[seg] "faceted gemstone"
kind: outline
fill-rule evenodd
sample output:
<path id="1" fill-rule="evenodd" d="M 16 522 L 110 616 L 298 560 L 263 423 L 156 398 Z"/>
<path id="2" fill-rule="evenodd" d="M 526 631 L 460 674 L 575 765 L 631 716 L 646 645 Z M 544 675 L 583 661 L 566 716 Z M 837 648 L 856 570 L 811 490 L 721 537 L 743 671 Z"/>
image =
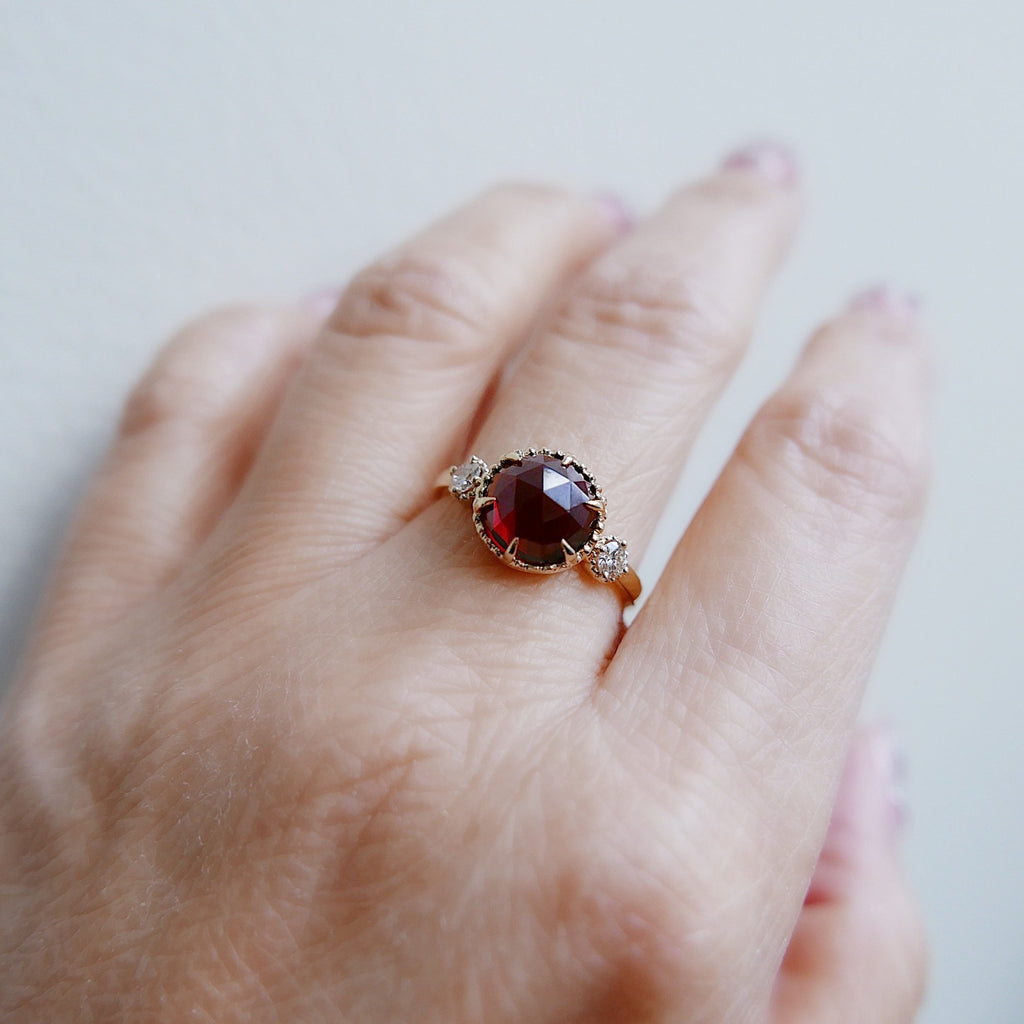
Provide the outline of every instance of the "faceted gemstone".
<path id="1" fill-rule="evenodd" d="M 474 455 L 469 461 L 453 468 L 451 472 L 451 478 L 450 489 L 452 493 L 461 499 L 469 498 L 488 468 L 486 463 Z"/>
<path id="2" fill-rule="evenodd" d="M 480 517 L 485 534 L 503 551 L 517 538 L 516 559 L 532 567 L 551 567 L 565 564 L 564 540 L 575 551 L 591 540 L 599 518 L 599 511 L 584 504 L 595 497 L 592 486 L 574 464 L 563 465 L 561 460 L 548 454 L 526 455 L 495 473 L 484 495 L 495 498 L 495 502 L 482 510 Z"/>
<path id="3" fill-rule="evenodd" d="M 591 568 L 595 575 L 604 580 L 611 582 L 617 579 L 627 571 L 629 566 L 627 549 L 624 541 L 612 536 L 602 539 L 595 547 L 590 557 Z"/>

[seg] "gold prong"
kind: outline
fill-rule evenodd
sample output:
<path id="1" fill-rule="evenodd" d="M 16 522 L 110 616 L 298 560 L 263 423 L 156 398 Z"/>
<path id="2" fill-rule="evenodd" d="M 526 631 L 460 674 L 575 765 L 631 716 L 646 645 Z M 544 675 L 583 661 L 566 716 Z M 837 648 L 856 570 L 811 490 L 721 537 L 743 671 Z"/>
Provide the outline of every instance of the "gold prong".
<path id="1" fill-rule="evenodd" d="M 576 550 L 563 538 L 561 541 L 561 545 L 565 554 L 565 558 L 566 564 L 573 564 L 579 561 L 581 553 Z"/>
<path id="2" fill-rule="evenodd" d="M 565 455 L 562 461 L 562 466 L 566 467 L 570 466 L 574 461 L 571 455 Z"/>
<path id="3" fill-rule="evenodd" d="M 584 506 L 597 511 L 603 511 L 605 507 L 604 500 L 597 498 L 583 502 Z"/>
<path id="4" fill-rule="evenodd" d="M 509 562 L 514 562 L 519 542 L 519 537 L 514 537 L 510 542 L 505 551 L 503 558 Z"/>
<path id="5" fill-rule="evenodd" d="M 475 498 L 473 504 L 473 511 L 476 513 L 491 505 L 496 503 L 496 497 L 487 495 Z"/>

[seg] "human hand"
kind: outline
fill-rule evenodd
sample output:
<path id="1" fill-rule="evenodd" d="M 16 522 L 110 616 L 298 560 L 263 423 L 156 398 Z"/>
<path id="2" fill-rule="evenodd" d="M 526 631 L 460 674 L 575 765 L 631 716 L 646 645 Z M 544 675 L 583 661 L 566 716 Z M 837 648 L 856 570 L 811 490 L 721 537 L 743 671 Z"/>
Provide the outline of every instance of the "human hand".
<path id="1" fill-rule="evenodd" d="M 864 295 L 824 327 L 753 422 L 632 626 L 623 631 L 617 590 L 575 571 L 540 579 L 508 570 L 483 548 L 462 505 L 433 489 L 437 472 L 470 449 L 493 461 L 515 447 L 557 445 L 587 462 L 608 495 L 609 527 L 641 555 L 697 431 L 743 350 L 764 286 L 786 249 L 798 215 L 799 186 L 788 154 L 765 146 L 740 152 L 633 231 L 610 204 L 543 187 L 494 189 L 358 276 L 325 320 L 318 306 L 231 311 L 202 319 L 167 346 L 128 402 L 117 437 L 74 526 L 6 706 L 0 738 L 0 1018 L 18 1021 L 563 1022 L 908 1022 L 923 984 L 923 939 L 897 866 L 886 776 L 892 750 L 877 731 L 855 740 L 832 829 L 826 832 L 861 693 L 922 508 L 926 464 L 927 346 L 912 304 L 880 291 Z"/>

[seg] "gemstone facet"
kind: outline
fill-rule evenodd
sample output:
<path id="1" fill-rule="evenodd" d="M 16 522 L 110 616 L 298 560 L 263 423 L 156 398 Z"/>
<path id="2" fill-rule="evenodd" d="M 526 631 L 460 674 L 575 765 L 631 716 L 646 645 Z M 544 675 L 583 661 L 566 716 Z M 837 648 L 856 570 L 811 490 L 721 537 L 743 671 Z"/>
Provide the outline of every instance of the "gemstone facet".
<path id="1" fill-rule="evenodd" d="M 613 582 L 625 573 L 629 567 L 628 554 L 625 542 L 613 536 L 609 536 L 601 539 L 596 545 L 590 557 L 590 566 L 593 573 L 599 578 L 608 582 Z"/>
<path id="2" fill-rule="evenodd" d="M 505 457 L 493 472 L 479 500 L 478 526 L 485 538 L 499 552 L 508 553 L 513 541 L 517 541 L 511 555 L 514 565 L 529 570 L 553 571 L 575 563 L 575 559 L 565 551 L 580 552 L 592 541 L 603 520 L 603 508 L 596 485 L 575 461 L 558 453 L 532 452 Z"/>

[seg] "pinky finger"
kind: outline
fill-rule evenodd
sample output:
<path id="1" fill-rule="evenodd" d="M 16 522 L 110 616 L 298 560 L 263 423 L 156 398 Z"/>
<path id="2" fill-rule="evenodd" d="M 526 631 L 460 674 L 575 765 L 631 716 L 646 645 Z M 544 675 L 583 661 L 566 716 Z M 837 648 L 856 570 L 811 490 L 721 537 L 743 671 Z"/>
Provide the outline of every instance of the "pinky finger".
<path id="1" fill-rule="evenodd" d="M 881 727 L 859 730 L 851 747 L 833 817 L 808 894 L 778 977 L 770 1021 L 777 1024 L 910 1024 L 921 1000 L 927 973 L 926 941 L 920 919 L 899 864 L 896 841 L 902 810 L 893 798 L 898 761 L 892 737 Z"/>

